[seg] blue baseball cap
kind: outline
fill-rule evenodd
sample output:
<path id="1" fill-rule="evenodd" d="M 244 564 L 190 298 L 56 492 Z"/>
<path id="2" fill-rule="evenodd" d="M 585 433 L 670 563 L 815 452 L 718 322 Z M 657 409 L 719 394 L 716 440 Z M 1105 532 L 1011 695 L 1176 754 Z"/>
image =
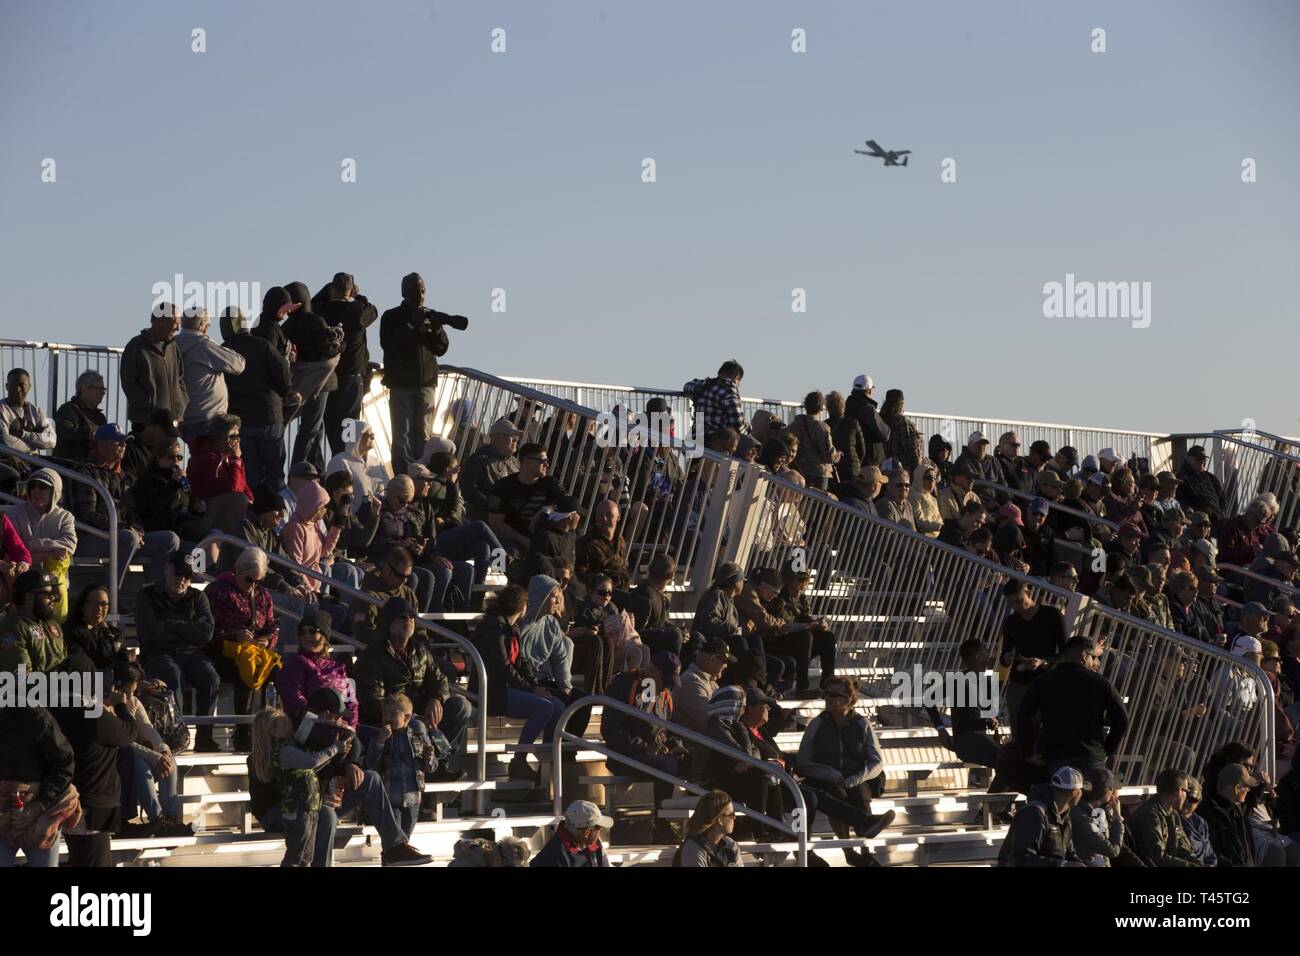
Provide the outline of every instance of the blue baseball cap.
<path id="1" fill-rule="evenodd" d="M 111 441 L 117 443 L 124 443 L 128 441 L 128 436 L 120 430 L 116 424 L 112 422 L 108 422 L 98 428 L 94 435 L 94 440 L 99 441 Z"/>

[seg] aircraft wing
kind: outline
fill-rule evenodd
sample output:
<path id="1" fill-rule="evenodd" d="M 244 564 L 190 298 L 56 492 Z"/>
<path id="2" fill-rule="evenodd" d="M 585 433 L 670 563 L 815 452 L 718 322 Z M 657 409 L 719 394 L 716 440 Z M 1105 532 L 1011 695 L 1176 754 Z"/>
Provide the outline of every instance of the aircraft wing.
<path id="1" fill-rule="evenodd" d="M 877 142 L 873 140 L 868 140 L 864 142 L 873 152 L 866 155 L 883 155 L 883 150 Z"/>

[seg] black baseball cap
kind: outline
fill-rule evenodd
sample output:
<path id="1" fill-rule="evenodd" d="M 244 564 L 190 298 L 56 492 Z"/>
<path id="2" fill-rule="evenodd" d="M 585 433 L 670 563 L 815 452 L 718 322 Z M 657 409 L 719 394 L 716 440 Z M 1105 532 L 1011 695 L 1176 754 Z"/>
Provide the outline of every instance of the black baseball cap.
<path id="1" fill-rule="evenodd" d="M 738 659 L 732 654 L 728 645 L 725 640 L 719 637 L 704 638 L 697 647 L 697 653 L 707 653 L 718 657 L 730 664 L 737 663 Z"/>

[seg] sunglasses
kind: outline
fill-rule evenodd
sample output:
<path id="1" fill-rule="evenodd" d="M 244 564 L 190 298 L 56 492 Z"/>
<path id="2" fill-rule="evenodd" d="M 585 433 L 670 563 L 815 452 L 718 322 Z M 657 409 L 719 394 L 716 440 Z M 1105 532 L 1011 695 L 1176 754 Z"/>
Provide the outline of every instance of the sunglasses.
<path id="1" fill-rule="evenodd" d="M 538 457 L 534 456 L 524 460 L 534 461 L 542 465 L 548 465 L 550 461 L 548 457 Z"/>
<path id="2" fill-rule="evenodd" d="M 613 591 L 611 590 L 596 590 L 592 592 L 597 596 L 602 597 L 612 597 Z"/>

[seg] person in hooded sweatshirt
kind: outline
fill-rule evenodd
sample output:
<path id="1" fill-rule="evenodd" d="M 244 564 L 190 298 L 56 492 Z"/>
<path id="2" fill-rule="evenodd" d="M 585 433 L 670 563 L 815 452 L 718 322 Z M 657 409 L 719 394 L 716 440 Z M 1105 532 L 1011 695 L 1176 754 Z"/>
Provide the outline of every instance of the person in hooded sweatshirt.
<path id="1" fill-rule="evenodd" d="M 322 533 L 320 522 L 329 511 L 330 495 L 318 482 L 310 482 L 299 489 L 294 512 L 280 534 L 281 544 L 290 560 L 320 574 L 327 574 L 320 566 L 321 556 L 332 554 L 342 530 L 336 525 Z M 321 604 L 333 617 L 333 626 L 340 631 L 345 626 L 346 609 L 340 605 Z M 302 584 L 308 592 L 319 595 L 321 584 L 315 578 L 303 576 Z"/>
<path id="2" fill-rule="evenodd" d="M 179 326 L 179 311 L 175 305 L 161 302 L 152 310 L 150 325 L 127 343 L 122 354 L 119 367 L 121 386 L 127 398 L 127 415 L 133 432 L 140 432 L 147 426 L 154 410 L 165 409 L 173 422 L 178 422 L 184 419 L 189 400 L 182 358 L 175 339 Z"/>
<path id="3" fill-rule="evenodd" d="M 209 420 L 218 415 L 224 415 L 228 409 L 228 393 L 225 378 L 227 374 L 236 376 L 245 371 L 245 360 L 241 355 L 214 342 L 208 335 L 211 319 L 205 308 L 187 309 L 182 320 L 182 328 L 176 335 L 175 341 L 182 358 L 185 383 L 190 399 L 180 426 L 181 435 L 189 445 L 206 430 Z"/>
<path id="4" fill-rule="evenodd" d="M 571 670 L 575 643 L 565 634 L 565 627 L 560 617 L 564 604 L 562 588 L 557 580 L 545 575 L 534 575 L 528 584 L 528 605 L 524 617 L 519 623 L 520 653 L 531 665 L 538 680 L 553 695 L 570 704 L 584 693 L 572 687 Z M 591 714 L 589 708 L 575 713 L 569 724 L 569 731 L 579 735 L 584 733 Z"/>
<path id="5" fill-rule="evenodd" d="M 344 443 L 343 450 L 333 455 L 324 469 L 325 477 L 344 470 L 351 475 L 354 493 L 350 506 L 352 513 L 357 513 L 365 503 L 377 493 L 379 481 L 370 469 L 369 457 L 376 444 L 373 430 L 361 419 L 353 419 L 351 428 L 346 430 L 351 432 L 350 440 Z"/>
<path id="6" fill-rule="evenodd" d="M 388 388 L 392 429 L 392 466 L 395 474 L 404 474 L 411 463 L 416 461 L 427 440 L 426 421 L 433 402 L 438 370 L 438 358 L 446 354 L 450 343 L 444 325 L 463 330 L 468 326 L 468 319 L 428 309 L 424 306 L 425 284 L 419 273 L 411 273 L 401 279 L 402 304 L 385 312 L 380 320 L 380 337 L 384 355 L 384 384 Z"/>
<path id="7" fill-rule="evenodd" d="M 295 348 L 296 356 L 292 369 L 294 387 L 302 395 L 299 426 L 292 453 L 292 461 L 309 461 L 319 470 L 324 469 L 324 416 L 329 393 L 337 388 L 336 370 L 343 345 L 343 329 L 330 327 L 323 318 L 311 311 L 310 298 L 307 286 L 299 281 L 285 285 L 292 302 L 299 307 L 284 322 L 282 331 Z"/>
<path id="8" fill-rule="evenodd" d="M 348 273 L 340 272 L 312 298 L 311 309 L 323 318 L 330 327 L 342 329 L 343 343 L 336 372 L 337 388 L 328 394 L 325 413 L 325 427 L 331 454 L 337 455 L 344 447 L 343 423 L 346 419 L 360 419 L 363 398 L 369 389 L 369 356 L 366 331 L 378 318 L 378 311 L 358 289 L 354 277 Z"/>
<path id="9" fill-rule="evenodd" d="M 50 469 L 42 468 L 33 472 L 27 479 L 23 502 L 8 513 L 8 517 L 30 554 L 32 566 L 55 576 L 60 583 L 60 600 L 55 610 L 62 608 L 56 619 L 62 620 L 67 610 L 68 575 L 72 556 L 78 546 L 75 520 L 72 513 L 57 504 L 62 494 L 62 480 L 59 474 Z"/>
<path id="10" fill-rule="evenodd" d="M 250 324 L 238 307 L 229 307 L 223 315 L 220 324 L 224 347 L 244 359 L 242 374 L 226 374 L 225 385 L 228 395 L 228 412 L 241 420 L 242 453 L 246 480 L 251 488 L 265 482 L 271 490 L 277 493 L 284 488 L 286 457 L 284 442 L 285 412 L 293 407 L 300 398 L 293 389 L 289 361 L 266 336 L 250 334 Z"/>

